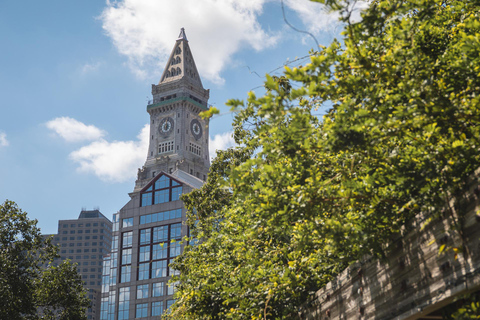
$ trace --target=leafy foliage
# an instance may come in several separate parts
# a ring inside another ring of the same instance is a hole
[[[90,304],[83,287],[83,283],[77,272],[76,267],[67,261],[58,266],[54,266],[50,263],[58,256],[56,247],[51,244],[51,239],[42,237],[39,229],[36,225],[37,221],[28,219],[27,214],[20,209],[14,202],[6,200],[0,207],[0,314],[2,319],[73,319],[77,320],[86,319],[85,309]],[[47,264],[47,268],[42,267]]]
[[[320,1],[340,12],[345,25],[343,44],[336,40],[329,46],[312,53],[311,62],[302,67],[285,70],[284,76],[276,79],[267,75],[265,95],[261,97],[249,92],[248,103],[233,100],[228,103],[238,112],[234,122],[236,142],[243,146],[223,153],[214,161],[206,186],[183,197],[192,214],[190,225],[200,243],[189,247],[175,263],[175,268],[181,271],[179,288],[171,315],[175,319],[293,319],[300,305],[348,265],[366,254],[382,258],[386,253],[389,241],[419,212],[441,213],[452,196],[460,199],[467,187],[465,181],[480,165],[479,141],[480,133],[480,5],[479,1],[431,0],[375,0],[362,14],[362,23],[349,23],[352,5],[341,1]],[[321,122],[315,115],[315,110],[326,104],[334,105]],[[461,216],[461,205],[444,212]]]
[[[464,296],[459,297],[457,301],[446,307],[443,313],[443,318],[447,320],[461,320],[480,319],[480,291],[472,294],[468,294]]]

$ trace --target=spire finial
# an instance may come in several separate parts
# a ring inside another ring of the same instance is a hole
[[[188,41],[185,33],[185,29],[182,27],[179,35],[177,40],[179,40],[183,39]]]

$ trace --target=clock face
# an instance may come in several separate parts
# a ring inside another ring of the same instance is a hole
[[[172,118],[170,117],[164,117],[160,122],[158,129],[159,133],[163,136],[167,136],[171,134],[173,131],[174,127],[174,123]]]
[[[196,140],[200,139],[202,135],[202,128],[200,123],[197,119],[193,119],[191,122],[191,131],[193,135]]]

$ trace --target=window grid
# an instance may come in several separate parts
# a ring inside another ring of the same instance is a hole
[[[160,302],[152,302],[152,311],[151,315],[154,316],[161,316],[163,313],[163,301],[158,301]]]
[[[121,263],[120,272],[120,283],[131,282],[131,267],[132,247],[133,231],[129,231],[122,233],[122,241],[121,246],[122,248],[121,252],[120,265]]]
[[[182,210],[183,209],[174,209],[176,210],[172,210],[161,212],[151,214],[140,216],[140,225],[154,222],[158,222],[172,219],[181,218]],[[139,240],[142,241],[142,239]]]
[[[119,301],[118,316],[118,320],[127,320],[129,316],[129,309],[130,291],[130,287],[124,287],[119,289]]]
[[[146,206],[178,200],[183,191],[182,185],[166,176],[162,175],[145,191],[141,195],[141,207]]]
[[[141,304],[137,304],[136,307],[136,318],[143,318],[148,316],[148,303],[143,303]]]
[[[158,153],[160,154],[170,152],[174,150],[174,142],[172,141],[167,141],[169,142],[164,142],[159,144],[159,146]]]
[[[199,156],[201,156],[201,147],[193,143],[190,143],[189,146],[189,151]]]
[[[140,230],[140,239],[141,239],[139,247],[139,262],[143,259],[143,263],[140,262],[137,276],[138,280],[143,280],[151,278],[157,278],[166,277],[172,275],[173,270],[169,270],[168,266],[174,257],[178,256],[181,252],[181,246],[179,241],[181,240],[181,223],[167,225],[154,227]],[[145,260],[146,252],[148,252],[149,260]],[[149,240],[145,237],[149,235]]]

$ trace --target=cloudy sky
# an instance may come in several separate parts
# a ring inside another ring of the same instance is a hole
[[[58,219],[76,219],[82,208],[91,209],[98,207],[109,218],[129,200],[128,193],[133,190],[137,168],[143,166],[146,156],[149,117],[146,111],[152,83],[157,83],[180,30],[184,26],[205,89],[210,88],[210,103],[221,110],[221,115],[211,120],[210,153],[231,146],[231,125],[232,115],[224,104],[228,98],[244,99],[249,90],[262,94],[261,86],[265,73],[280,74],[285,63],[293,66],[306,63],[309,49],[315,47],[315,41],[308,35],[294,31],[283,20],[280,0],[156,0],[78,1],[51,0],[0,1],[0,188],[0,201],[13,200],[33,218],[37,218],[44,233],[56,233]],[[319,43],[328,44],[341,30],[335,15],[327,12],[320,5],[304,0],[285,0],[285,13],[291,24],[314,35]]]

